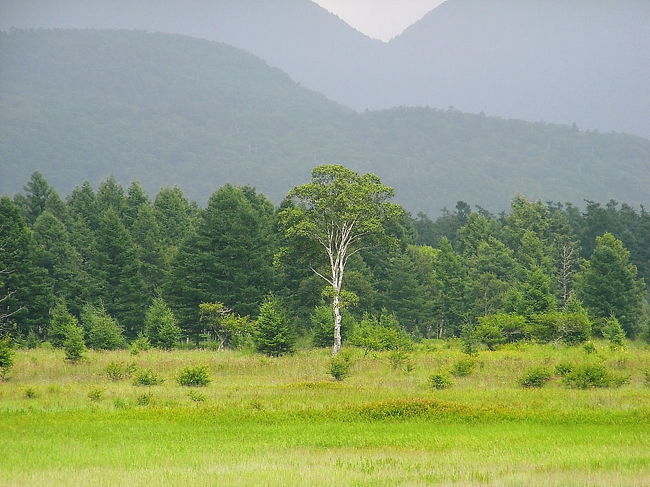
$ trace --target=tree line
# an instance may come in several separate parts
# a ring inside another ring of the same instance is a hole
[[[252,187],[226,185],[216,190],[203,208],[188,199],[179,187],[163,188],[151,199],[136,181],[125,189],[111,176],[95,189],[86,181],[63,199],[37,171],[17,196],[0,198],[0,332],[26,344],[47,340],[62,346],[67,324],[81,324],[81,341],[96,349],[109,342],[113,348],[145,338],[158,347],[170,348],[182,341],[216,344],[217,348],[241,346],[252,339],[259,349],[273,354],[290,352],[296,335],[311,336],[315,346],[331,346],[337,337],[368,349],[393,348],[421,338],[463,337],[468,344],[481,343],[489,348],[520,339],[584,341],[594,334],[606,336],[621,332],[630,338],[647,335],[649,326],[646,282],[650,274],[650,213],[624,204],[587,202],[583,210],[571,204],[545,203],[514,196],[509,211],[498,214],[461,202],[434,220],[421,213],[414,217],[392,203],[380,217],[367,222],[361,235],[380,234],[382,239],[369,238],[345,257],[345,275],[338,284],[323,278],[331,275],[331,263],[314,240],[295,238],[315,229],[292,218],[306,213],[304,186],[295,188],[278,207]],[[359,214],[369,215],[373,211],[367,196],[347,198],[346,208],[364,208]],[[339,170],[340,179],[366,178],[339,166],[322,166]],[[372,177],[386,201],[393,192]],[[342,209],[341,197],[327,202],[328,210]],[[328,183],[339,183],[333,172]]]

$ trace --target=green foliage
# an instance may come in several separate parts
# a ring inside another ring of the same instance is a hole
[[[453,363],[450,369],[451,374],[456,377],[465,377],[471,375],[475,369],[477,365],[476,359],[468,358],[463,358]]]
[[[194,402],[201,402],[201,403],[206,401],[206,397],[205,395],[195,391],[191,390],[188,393],[188,398]]]
[[[65,338],[63,342],[63,346],[65,354],[65,359],[71,362],[77,362],[82,359],[86,351],[86,345],[84,339],[84,332],[82,328],[76,325],[70,325],[65,330]]]
[[[546,367],[535,367],[528,370],[519,378],[518,382],[522,387],[529,388],[540,388],[544,386],[551,378],[553,374],[552,374],[551,370]]]
[[[278,299],[272,296],[266,299],[260,307],[258,318],[255,327],[254,339],[257,350],[262,353],[272,356],[278,356],[293,353],[296,339],[295,334]]]
[[[122,334],[122,330],[117,321],[109,315],[103,306],[85,305],[82,311],[82,322],[85,330],[87,330],[87,340],[88,346],[94,349],[114,350],[126,347],[126,341]]]
[[[148,337],[143,335],[144,334],[139,333],[135,340],[131,343],[130,348],[130,353],[133,355],[138,355],[142,351],[147,351],[151,349],[151,344]]]
[[[429,376],[428,381],[429,385],[431,388],[440,390],[450,388],[453,384],[452,380],[443,374],[433,374]]]
[[[110,380],[114,381],[118,381],[131,376],[137,369],[136,365],[133,363],[126,365],[122,363],[115,362],[111,362],[105,367],[104,372]]]
[[[334,341],[334,322],[332,308],[331,306],[325,306],[321,305],[314,308],[310,316],[310,322],[313,333],[312,343],[314,347],[322,348],[331,347]],[[354,317],[344,309],[341,312],[342,315],[341,330],[342,341],[345,342],[356,327],[356,323]]]
[[[373,316],[366,314],[355,328],[352,335],[349,340],[351,345],[357,346],[363,349],[366,356],[369,351],[399,350],[411,350],[413,346],[412,341],[406,331],[402,329],[394,316],[385,310],[378,316]]]
[[[148,393],[144,393],[140,394],[136,397],[136,404],[139,406],[147,406],[153,403],[153,394],[149,392]]]
[[[550,312],[542,314],[535,314],[530,317],[532,337],[541,342],[562,341],[569,345],[576,345],[582,343],[591,337],[592,324],[587,315],[582,313]]]
[[[97,388],[90,390],[87,396],[93,402],[98,402],[102,400],[104,394],[104,390]]]
[[[604,325],[601,331],[603,335],[610,343],[610,347],[614,349],[621,348],[625,347],[625,331],[620,323],[613,315],[606,320]]]
[[[164,349],[169,350],[173,349],[181,338],[182,331],[178,325],[173,313],[161,297],[155,297],[145,316],[145,334],[154,346]]]
[[[352,364],[351,359],[347,356],[336,356],[331,358],[329,365],[328,371],[331,376],[337,381],[342,381],[350,375],[350,371]]]
[[[523,316],[511,313],[497,314],[479,317],[479,323],[474,330],[474,335],[478,341],[486,345],[490,350],[494,350],[497,346],[507,342],[513,342],[530,336],[530,328]]]
[[[49,323],[47,334],[48,340],[56,347],[62,347],[66,334],[66,330],[68,326],[78,326],[78,320],[68,310],[65,301],[59,299],[50,314],[51,317]]]
[[[0,339],[0,380],[5,380],[14,363],[14,352],[11,347],[11,337],[8,335]]]
[[[194,387],[203,387],[208,385],[211,381],[208,366],[197,366],[195,367],[187,367],[183,369],[177,377],[177,381],[181,386]]]
[[[577,289],[580,297],[586,306],[595,317],[606,318],[612,316],[619,320],[628,336],[633,337],[638,333],[645,288],[644,281],[638,278],[637,267],[630,262],[630,254],[621,241],[608,232],[601,236],[596,238],[596,246],[590,259],[585,263],[581,272],[577,277]]]
[[[593,342],[587,342],[583,344],[583,349],[586,354],[593,354],[597,352],[595,345],[594,346]]]
[[[556,374],[562,377],[566,377],[569,374],[575,369],[575,365],[571,363],[567,362],[561,362],[555,366],[555,374]]]
[[[571,372],[564,376],[563,382],[567,387],[577,389],[619,387],[629,381],[629,377],[623,376],[617,376],[608,371],[603,365],[581,365],[574,368]]]
[[[29,387],[24,390],[23,397],[27,399],[35,399],[39,397],[39,395],[37,391],[33,387]]]
[[[161,384],[165,381],[151,369],[144,369],[136,374],[133,384],[137,386],[152,386]]]

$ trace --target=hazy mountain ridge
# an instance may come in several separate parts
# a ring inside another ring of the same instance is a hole
[[[164,185],[178,184],[193,198],[204,200],[215,188],[227,182],[253,185],[278,202],[290,187],[307,179],[311,167],[323,163],[339,162],[360,170],[375,172],[398,190],[398,200],[414,211],[423,210],[432,214],[462,198],[494,209],[505,208],[515,192],[546,199],[580,202],[583,198],[604,201],[613,198],[633,204],[647,203],[650,184],[650,141],[634,136],[580,132],[569,127],[499,119],[431,109],[405,108],[359,114],[295,84],[285,73],[267,66],[262,60],[226,45],[179,36],[128,31],[16,31],[0,37],[0,86],[0,193],[16,193],[34,170],[39,170],[63,193],[86,178],[95,183],[112,173],[124,182],[138,178],[150,192]]]
[[[650,2],[639,0],[490,0],[448,0],[388,44],[371,40],[309,0],[287,0],[279,3],[265,0],[189,0],[181,3],[174,0],[143,0],[135,3],[124,0],[4,0],[0,6],[0,27],[82,27],[143,29],[181,34],[224,42],[246,50],[287,72],[294,80],[354,109],[412,106],[455,107],[463,111],[531,120],[578,124],[581,128],[623,131],[650,137],[650,91],[646,88],[650,67]]]

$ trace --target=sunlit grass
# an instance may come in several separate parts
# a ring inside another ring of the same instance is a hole
[[[650,369],[650,348],[631,343],[625,351],[611,351],[605,343],[597,343],[597,354],[588,354],[580,347],[528,345],[478,354],[472,375],[455,378],[451,389],[431,390],[426,380],[434,372],[447,373],[454,362],[464,357],[456,345],[434,342],[411,354],[412,370],[393,369],[386,353],[367,357],[355,350],[351,377],[338,383],[326,374],[330,358],[327,350],[304,350],[291,357],[271,358],[239,352],[181,351],[148,351],[132,357],[127,351],[90,353],[80,364],[66,363],[60,350],[20,350],[9,380],[0,386],[0,485],[386,485],[650,485],[650,388],[645,383],[644,371]],[[602,363],[612,371],[630,376],[630,383],[617,389],[567,390],[557,376],[543,389],[521,389],[516,381],[526,368],[541,365],[552,367],[566,361],[576,363]],[[152,369],[166,381],[151,387],[133,385],[132,377],[112,382],[104,372],[111,361]],[[208,387],[192,389],[205,400],[198,401],[174,380],[183,367],[208,364],[213,381]],[[138,396],[151,394],[149,405],[138,405]],[[89,392],[101,389],[99,400],[91,400]],[[27,388],[35,392],[35,397],[27,397]]]

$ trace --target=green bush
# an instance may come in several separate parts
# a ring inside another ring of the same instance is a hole
[[[114,381],[118,381],[125,378],[126,375],[125,371],[125,367],[121,364],[116,362],[111,362],[105,367],[104,372],[110,380]]]
[[[587,342],[583,344],[583,349],[586,354],[593,354],[597,352],[595,345],[592,343],[594,342]]]
[[[258,351],[270,356],[278,356],[293,353],[296,339],[295,333],[277,298],[271,296],[266,299],[260,307],[259,315],[256,323],[254,337],[255,344]]]
[[[165,381],[159,376],[151,369],[145,369],[138,373],[135,378],[133,384],[139,386],[150,386],[159,385]]]
[[[310,319],[311,328],[313,332],[312,343],[314,347],[323,348],[327,348],[332,347],[334,340],[333,312],[331,306],[318,306],[311,312]],[[342,310],[341,332],[342,342],[347,341],[350,335],[350,331],[355,328],[355,320],[346,310]]]
[[[206,399],[205,395],[194,391],[189,391],[188,396],[193,402],[204,402],[207,400]]]
[[[7,335],[4,338],[0,339],[0,380],[5,380],[8,373],[13,366],[14,362],[14,352],[11,346],[11,337]]]
[[[453,376],[458,377],[463,377],[471,375],[474,370],[476,366],[476,361],[471,358],[464,358],[455,362],[451,367],[450,371]]]
[[[548,368],[544,367],[534,367],[525,372],[523,376],[519,378],[518,382],[522,387],[531,388],[541,388],[551,379],[552,373]]]
[[[624,347],[625,332],[622,326],[616,317],[612,316],[606,320],[602,329],[602,333],[604,337],[610,342],[610,348],[615,349]]]
[[[331,359],[329,367],[329,373],[335,380],[340,381],[344,380],[345,378],[349,376],[352,363],[349,357],[339,355]]]
[[[401,369],[408,372],[412,371],[413,367],[409,354],[401,349],[397,349],[390,352],[388,359],[390,363],[393,370]]]
[[[93,389],[88,393],[88,397],[91,401],[96,402],[100,402],[103,397],[103,395],[104,391],[100,389]]]
[[[82,322],[87,332],[88,346],[94,349],[114,350],[126,347],[126,341],[123,336],[121,327],[115,319],[110,316],[102,306],[97,307],[90,305],[85,305],[82,311]]]
[[[25,389],[23,396],[27,399],[34,399],[38,397],[38,394],[36,390],[32,387],[27,387],[29,388]]]
[[[381,314],[377,317],[365,314],[360,323],[355,327],[349,341],[353,345],[364,349],[364,354],[373,351],[402,350],[408,351],[413,349],[413,343],[409,335],[399,324],[393,315],[383,310]]]
[[[507,342],[514,342],[529,336],[529,328],[524,317],[513,313],[501,313],[497,314],[483,316],[478,319],[479,323],[474,330],[474,335],[476,340],[486,345],[489,350],[495,350],[497,346]]]
[[[157,297],[153,301],[145,316],[145,333],[153,345],[159,348],[170,350],[174,348],[181,337],[182,332],[172,311],[167,305],[161,297]]]
[[[564,377],[571,373],[574,369],[576,367],[572,364],[568,362],[561,362],[555,366],[555,374]]]
[[[141,334],[138,334],[137,338],[131,343],[130,350],[131,355],[138,355],[142,351],[147,351],[151,349],[151,344],[148,337]]]
[[[136,399],[136,404],[139,406],[146,406],[152,403],[153,398],[153,394],[151,393],[145,393],[138,395]]]
[[[82,328],[76,325],[69,325],[65,330],[65,339],[63,343],[63,346],[65,354],[65,359],[71,362],[77,362],[82,358],[86,351],[86,346],[84,340],[84,333]]]
[[[579,389],[595,388],[618,387],[628,382],[630,377],[622,376],[616,376],[612,374],[602,365],[584,365],[575,367],[573,371],[568,374],[564,377],[564,383],[567,387]]]
[[[452,386],[453,382],[449,378],[442,374],[432,374],[428,379],[428,383],[432,388],[441,390],[446,389]]]
[[[200,387],[207,386],[211,381],[208,366],[197,366],[195,367],[188,367],[182,370],[177,378],[177,382],[182,386],[195,387]]]
[[[66,337],[66,331],[67,327],[73,325],[78,326],[78,321],[68,310],[64,300],[58,300],[50,314],[51,316],[47,332],[48,338],[52,345],[59,348],[62,347]]]

